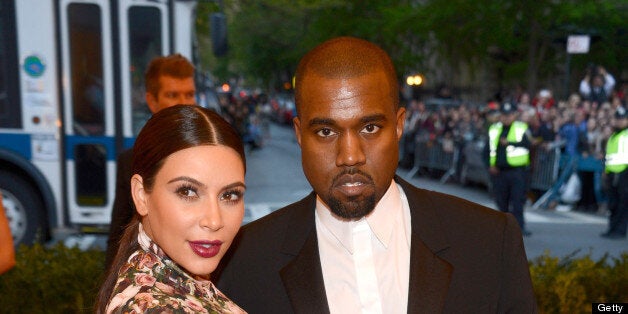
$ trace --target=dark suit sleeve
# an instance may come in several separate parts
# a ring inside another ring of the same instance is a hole
[[[105,269],[108,269],[113,261],[119,246],[119,242],[125,228],[130,221],[135,211],[134,203],[131,196],[130,179],[132,175],[132,154],[131,149],[123,152],[118,156],[117,161],[116,186],[115,197],[111,214],[111,221],[106,253]]]
[[[538,310],[531,279],[529,271],[529,266],[525,251],[521,232],[513,215],[507,215],[507,220],[504,230],[502,263],[500,269],[503,286],[501,289],[501,294],[497,313],[538,313]]]

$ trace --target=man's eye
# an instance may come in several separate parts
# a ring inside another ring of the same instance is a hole
[[[164,95],[168,98],[176,98],[177,94],[176,96],[176,93],[172,92],[168,92]]]
[[[328,128],[324,128],[315,133],[322,137],[327,137],[335,135],[335,132]]]
[[[379,131],[380,127],[376,125],[372,124],[369,124],[363,128],[363,132],[366,133],[375,133]]]

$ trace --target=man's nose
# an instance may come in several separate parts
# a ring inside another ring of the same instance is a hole
[[[365,156],[362,145],[364,145],[360,139],[358,134],[350,133],[341,134],[337,143],[337,149],[338,153],[336,163],[337,166],[353,166],[361,164],[365,162]]]

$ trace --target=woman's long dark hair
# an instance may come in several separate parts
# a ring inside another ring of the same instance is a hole
[[[235,129],[218,114],[212,110],[192,105],[179,105],[166,108],[153,115],[139,133],[133,148],[133,159],[132,168],[134,174],[139,174],[143,180],[144,189],[150,193],[153,188],[155,177],[163,165],[165,159],[172,154],[184,149],[204,145],[218,145],[232,148],[240,155],[245,171],[246,167],[244,148],[240,136]],[[125,264],[129,256],[140,247],[137,240],[140,215],[136,211],[120,240],[120,245],[112,264],[105,275],[105,278],[98,295],[95,307],[96,313],[104,313],[116,283],[119,269]]]

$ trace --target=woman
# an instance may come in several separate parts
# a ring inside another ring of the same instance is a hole
[[[244,312],[218,290],[210,280],[210,276],[229,247],[241,224],[244,213],[243,197],[245,189],[245,156],[241,140],[237,132],[215,112],[198,106],[179,105],[161,110],[150,119],[139,134],[133,148],[133,175],[131,181],[131,192],[136,209],[135,215],[122,237],[119,249],[99,294],[96,306],[96,313],[153,312],[236,313]]]

